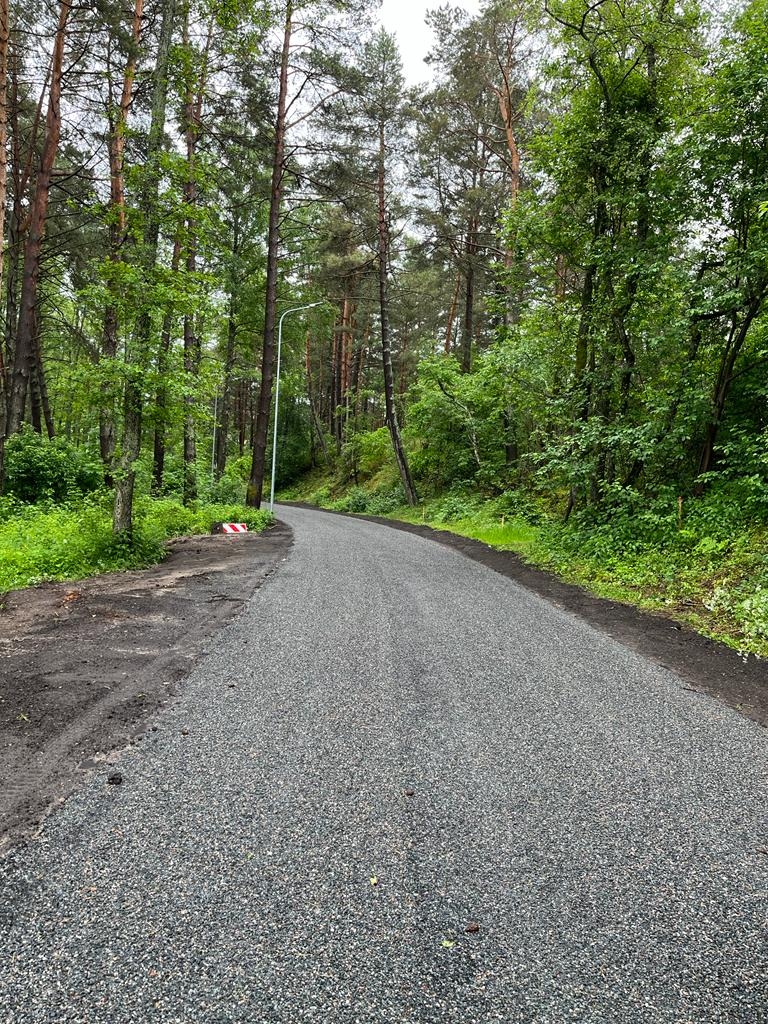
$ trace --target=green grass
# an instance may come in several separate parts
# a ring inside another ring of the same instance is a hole
[[[387,518],[415,523],[422,523],[482,542],[497,549],[513,551],[522,555],[529,554],[535,544],[540,532],[538,528],[520,519],[491,520],[486,518],[463,518],[446,522],[433,516],[427,517],[426,511],[419,512],[406,506],[402,506],[393,512],[387,514]]]
[[[143,567],[161,561],[165,553],[165,542],[174,536],[209,533],[213,523],[219,521],[239,521],[247,523],[251,531],[262,531],[271,521],[270,514],[236,505],[201,504],[188,508],[173,500],[143,498],[137,499],[134,520],[134,536],[131,543],[114,537],[111,526],[111,505],[108,497],[101,494],[60,506],[26,505],[6,499],[0,502],[0,593],[46,581],[78,579],[99,573]]]

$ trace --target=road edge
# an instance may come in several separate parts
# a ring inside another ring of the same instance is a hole
[[[174,640],[167,658],[158,656],[146,665],[137,676],[92,705],[78,718],[62,728],[34,753],[47,763],[45,770],[25,784],[17,786],[17,792],[7,806],[0,805],[0,862],[14,850],[37,839],[48,821],[94,774],[120,762],[124,755],[151,732],[163,727],[165,714],[178,705],[188,678],[202,663],[217,635],[243,614],[248,603],[273,578],[292,551],[294,540],[293,530],[287,523],[275,521],[263,531],[239,535],[232,538],[236,542],[246,537],[249,544],[269,535],[276,549],[263,559],[246,586],[231,602],[190,601],[186,609],[190,621]],[[37,589],[60,590],[97,584],[112,576],[122,579],[141,579],[162,573],[172,562],[167,559],[148,567],[100,574],[73,581],[54,581],[31,588],[21,588],[8,594]],[[131,717],[118,721],[107,745],[83,757],[74,752],[88,745],[123,702],[130,700],[140,689],[143,700],[140,706],[131,703]],[[208,534],[171,538],[167,546],[172,554],[172,545],[188,545],[213,539]],[[150,676],[172,680],[167,690],[158,683],[153,689],[146,682]],[[30,763],[16,764],[18,779],[30,771]],[[183,660],[178,654],[183,645]]]
[[[528,564],[515,552],[496,549],[482,542],[430,526],[368,515],[345,513],[300,502],[284,501],[278,504],[374,523],[419,536],[453,549],[547,600],[556,607],[568,611],[608,636],[677,675],[690,690],[713,697],[758,724],[768,728],[768,664],[754,655],[742,655],[725,644],[711,639],[686,626],[661,614],[643,610],[629,604],[599,597],[574,584],[566,583],[547,570]]]

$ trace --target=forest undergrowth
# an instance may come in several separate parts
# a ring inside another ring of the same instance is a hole
[[[46,501],[32,505],[3,498],[0,502],[0,593],[49,581],[81,579],[95,574],[141,568],[161,562],[166,554],[166,542],[175,537],[210,533],[213,524],[222,521],[246,522],[250,531],[261,532],[271,521],[271,515],[242,505],[202,502],[186,507],[177,499],[144,497],[137,499],[133,538],[116,537],[112,530],[111,496],[104,492],[68,501],[62,505]]]
[[[0,498],[0,593],[49,581],[74,580],[101,573],[140,568],[161,562],[166,555],[166,542],[175,537],[209,533],[214,523],[225,521],[246,522],[250,531],[262,532],[274,519],[269,513],[246,507],[242,501],[215,500],[215,495],[184,505],[178,496],[151,497],[146,483],[144,493],[136,499],[132,536],[114,534],[112,526],[112,494],[103,487],[101,471],[95,456],[63,439],[48,442],[32,431],[24,431],[9,443],[6,470],[6,494]],[[226,498],[227,486],[220,485],[219,490]]]
[[[573,514],[567,522],[551,502],[513,490],[491,496],[459,485],[408,508],[397,486],[380,477],[358,485],[316,472],[285,491],[279,497],[351,514],[380,516],[434,527],[481,541],[496,549],[513,551],[523,559],[597,595],[668,616],[745,654],[768,656],[768,532],[764,488],[743,480],[718,485],[702,497],[681,500],[671,491],[652,500],[637,493],[623,493],[621,503]]]

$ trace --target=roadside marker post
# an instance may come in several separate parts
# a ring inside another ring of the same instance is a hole
[[[233,534],[248,533],[248,528],[246,523],[215,523],[212,528],[212,534]]]

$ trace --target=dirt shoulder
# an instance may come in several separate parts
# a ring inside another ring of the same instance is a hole
[[[170,544],[166,562],[146,570],[103,575],[73,583],[46,584],[5,595],[0,612],[0,852],[35,832],[48,812],[67,797],[90,767],[116,757],[127,744],[139,741],[159,711],[172,700],[181,681],[205,652],[206,642],[232,618],[287,554],[293,539],[289,527],[279,523],[264,533],[180,538]]]
[[[643,611],[631,605],[598,597],[577,586],[563,582],[552,573],[526,563],[514,552],[497,550],[482,542],[424,525],[409,523],[376,516],[348,516],[363,519],[428,538],[456,550],[545,598],[553,604],[577,615],[603,632],[658,664],[675,672],[689,688],[716,698],[764,726],[768,726],[768,662],[751,655],[745,658],[724,644],[707,638],[678,622],[661,615]],[[305,503],[283,502],[314,509]],[[346,514],[322,509],[332,514]]]

